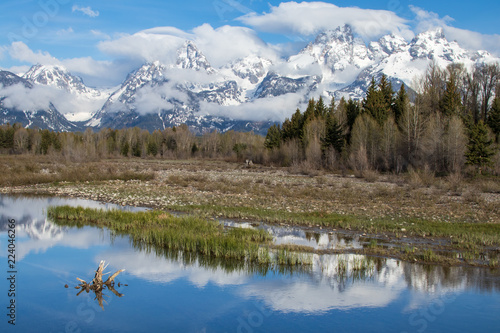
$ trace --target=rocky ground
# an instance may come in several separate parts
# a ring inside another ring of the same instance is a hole
[[[125,169],[140,173],[154,173],[154,179],[145,181],[133,180],[119,180],[72,182],[62,182],[24,186],[6,186],[0,190],[5,193],[45,194],[78,197],[129,205],[168,209],[173,206],[202,205],[213,205],[231,207],[249,207],[291,212],[317,212],[347,214],[374,218],[381,217],[414,217],[446,222],[500,222],[500,193],[496,192],[495,181],[489,179],[490,185],[471,183],[462,180],[458,183],[448,179],[435,179],[431,185],[406,176],[371,175],[370,179],[327,173],[318,173],[314,175],[292,174],[287,169],[256,166],[248,168],[242,164],[213,161],[116,160],[111,162],[118,169]]]
[[[368,173],[359,178],[349,174],[342,175],[333,173],[296,171],[292,169],[258,166],[249,167],[241,163],[200,160],[178,161],[132,159],[115,159],[76,166],[57,162],[46,162],[43,167],[30,168],[31,172],[38,173],[58,181],[28,185],[3,185],[1,193],[66,196],[83,198],[132,206],[145,206],[164,210],[193,211],[200,207],[210,207],[204,210],[215,217],[233,217],[255,219],[257,215],[246,212],[258,210],[270,214],[282,213],[285,221],[288,214],[314,213],[318,216],[342,216],[360,218],[368,221],[377,219],[397,222],[397,232],[370,235],[398,242],[402,240],[410,246],[422,244],[422,240],[414,240],[415,234],[405,236],[406,219],[414,221],[423,220],[446,224],[463,222],[496,224],[500,222],[500,185],[497,179],[468,180],[455,176],[440,179],[425,174],[411,173],[401,176]],[[446,242],[449,250],[454,251],[457,247],[468,250],[471,258],[480,257],[485,250],[499,254],[500,248],[491,247],[497,240],[482,245],[465,240],[459,244],[450,236]],[[402,257],[411,254],[411,260],[419,257],[412,251],[405,253],[393,251],[389,253],[379,247],[370,250],[375,254]],[[93,173],[98,180],[74,180],[79,171],[84,179],[93,179]],[[70,174],[73,181],[65,181],[61,174]],[[490,265],[498,266],[497,258],[490,260]],[[431,241],[434,250],[442,250],[444,246],[434,246]],[[67,168],[75,168],[76,172],[68,173]],[[232,209],[232,215],[228,216],[227,209]],[[124,181],[123,173],[128,173]]]

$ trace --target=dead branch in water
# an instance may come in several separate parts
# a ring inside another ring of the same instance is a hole
[[[122,297],[123,295],[114,289],[114,279],[121,273],[126,269],[121,269],[116,272],[112,275],[103,283],[103,276],[110,273],[104,273],[104,269],[109,265],[105,265],[105,261],[102,259],[95,273],[95,275],[90,284],[84,280],[77,277],[76,279],[81,282],[77,288],[82,290],[78,292],[77,296],[81,294],[85,290],[88,294],[92,290],[96,295],[95,300],[96,298],[101,308],[104,310],[103,301],[103,297],[102,290],[106,288],[112,292],[118,297]]]

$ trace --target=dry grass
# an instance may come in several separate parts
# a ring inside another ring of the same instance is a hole
[[[442,179],[428,173],[413,171],[402,176],[375,174],[371,180],[325,173],[317,176],[289,173],[288,169],[257,166],[249,170],[241,164],[202,160],[181,161],[120,159],[80,164],[69,164],[52,160],[47,157],[34,160],[21,156],[19,160],[7,156],[0,160],[5,172],[0,176],[3,192],[48,193],[95,198],[126,204],[151,206],[164,209],[193,205],[250,208],[299,213],[321,212],[372,218],[417,218],[445,222],[481,222],[498,223],[500,219],[500,197],[497,178],[479,179],[464,179],[455,174]],[[125,180],[135,178],[143,180],[138,182],[124,182],[112,180]],[[38,185],[13,189],[11,186],[38,184]],[[90,185],[83,182],[101,180]],[[54,182],[61,182],[54,188]],[[63,179],[71,183],[62,183]]]
[[[23,186],[39,184],[65,182],[89,182],[113,180],[130,180],[134,179],[144,181],[151,180],[155,177],[153,172],[143,172],[140,168],[127,166],[111,161],[73,163],[64,161],[53,156],[28,155],[10,156],[0,156],[0,167],[2,171],[0,174],[0,186],[6,187],[11,186]]]

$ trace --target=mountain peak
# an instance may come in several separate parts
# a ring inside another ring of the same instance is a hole
[[[320,33],[316,38],[313,44],[325,44],[334,42],[341,43],[351,43],[354,39],[354,35],[351,26],[347,24],[343,26],[339,26],[334,30],[326,30]]]
[[[210,73],[215,72],[206,58],[203,54],[196,46],[192,41],[187,40],[181,48],[177,52],[177,60],[176,64],[179,68],[188,69],[193,69],[197,71],[203,69]]]
[[[433,41],[442,40],[446,40],[446,38],[442,27],[438,27],[433,29],[419,33],[414,39],[414,41],[423,40],[435,40]]]
[[[91,98],[97,98],[101,96],[101,92],[95,89],[86,86],[81,78],[73,75],[62,65],[48,65],[36,64],[31,67],[22,77],[31,83],[36,84],[54,87],[58,89],[65,90],[71,93],[79,95],[86,95]]]

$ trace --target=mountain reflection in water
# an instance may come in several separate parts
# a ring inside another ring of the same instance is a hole
[[[58,302],[75,302],[74,297],[75,276],[89,276],[101,259],[113,264],[110,270],[124,268],[122,280],[133,280],[123,298],[105,307],[106,313],[115,311],[128,312],[127,305],[140,312],[135,305],[141,299],[154,300],[161,296],[163,302],[174,302],[180,299],[167,299],[160,295],[174,285],[182,284],[183,293],[198,293],[216,288],[223,298],[237,299],[239,304],[243,302],[260,302],[279,319],[278,313],[285,315],[307,315],[301,319],[306,323],[310,320],[311,330],[315,331],[313,321],[324,315],[325,322],[336,311],[368,311],[387,309],[398,303],[399,316],[407,316],[398,323],[404,329],[408,324],[415,331],[408,318],[417,311],[428,306],[437,300],[452,299],[471,293],[479,300],[481,296],[498,295],[500,291],[500,279],[487,269],[414,264],[391,259],[369,257],[353,254],[343,254],[313,255],[312,265],[305,269],[250,266],[243,262],[221,260],[194,255],[157,249],[134,243],[125,235],[117,235],[107,230],[88,226],[82,227],[58,226],[46,219],[44,209],[50,205],[68,204],[95,207],[111,207],[87,200],[32,198],[0,196],[0,245],[5,248],[6,220],[14,218],[17,222],[17,249],[19,265],[26,261],[25,271],[37,270],[36,265],[49,262],[51,272],[43,273],[61,280],[58,289],[70,290],[67,296],[62,295]],[[291,229],[286,232],[275,232],[278,238],[303,237],[303,243],[315,246],[332,246],[332,239],[336,245],[359,246],[356,239],[344,241],[334,235],[321,236]],[[472,314],[477,317],[488,316],[483,325],[499,324],[483,309],[478,309]],[[24,304],[44,302],[33,290],[33,297],[27,291],[23,299]],[[360,274],[355,268],[361,260],[369,266]],[[64,318],[74,316],[75,309],[69,306],[71,313],[65,314]],[[99,331],[97,323],[88,330]],[[70,285],[70,289],[61,288],[66,282]],[[346,271],[338,271],[343,264]],[[46,322],[47,327],[55,324]],[[35,281],[40,276],[32,276]],[[194,307],[186,304],[186,309]],[[130,323],[130,331],[135,326]]]

